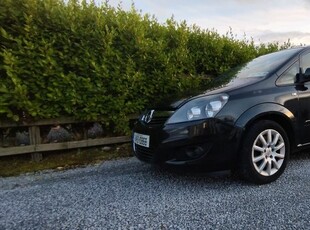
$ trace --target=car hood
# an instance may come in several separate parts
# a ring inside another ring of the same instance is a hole
[[[218,94],[223,93],[228,93],[234,90],[236,90],[255,83],[260,81],[265,78],[257,77],[253,77],[249,78],[237,78],[233,79],[227,83],[226,84],[222,84],[218,86],[213,87],[205,91],[200,92],[196,95],[194,95],[187,97],[178,98],[174,98],[172,102],[167,100],[164,101],[167,103],[165,103],[160,106],[158,106],[162,109],[172,109],[174,110],[180,107],[187,102],[194,99],[201,97]]]

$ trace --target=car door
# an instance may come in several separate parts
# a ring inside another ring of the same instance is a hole
[[[300,143],[296,144],[302,145],[306,145],[310,144],[310,83],[306,83],[304,87],[297,87],[299,99],[299,109],[298,122],[300,127],[300,131],[302,132],[299,133],[300,139]],[[302,54],[300,57],[300,66],[304,72],[307,68],[310,68],[310,53],[309,52]]]

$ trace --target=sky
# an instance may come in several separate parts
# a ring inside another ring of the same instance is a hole
[[[214,30],[221,34],[226,34],[231,28],[233,33],[239,40],[245,37],[248,39],[254,38],[255,43],[265,43],[278,41],[281,44],[289,39],[293,45],[298,45],[303,44],[310,45],[310,0],[121,0],[109,0],[109,4],[113,6],[121,5],[123,9],[129,10],[133,2],[136,9],[141,10],[142,14],[147,14],[154,15],[159,22],[163,23],[172,16],[178,22],[186,20],[187,24],[191,25],[195,24],[204,29]],[[99,5],[102,0],[95,0]]]

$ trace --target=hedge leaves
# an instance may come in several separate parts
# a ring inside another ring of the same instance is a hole
[[[257,48],[252,41],[239,41],[230,35],[222,36],[214,31],[203,30],[195,26],[189,26],[184,22],[179,23],[170,18],[165,24],[161,24],[153,17],[139,13],[134,7],[129,11],[111,7],[106,3],[100,6],[85,1],[69,0],[0,0],[0,118],[13,120],[51,118],[62,116],[70,116],[83,120],[101,120],[116,132],[126,132],[128,128],[128,115],[140,111],[150,104],[159,103],[172,94],[182,94],[196,90],[204,86],[205,76],[215,76],[232,67],[245,62],[259,55],[279,49],[277,44],[262,45]]]

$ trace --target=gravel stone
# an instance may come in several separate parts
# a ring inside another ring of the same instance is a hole
[[[111,151],[112,149],[112,147],[108,146],[106,146],[102,148],[102,151]]]
[[[108,161],[98,165],[64,171],[46,171],[7,178],[0,178],[0,229],[102,229],[130,229],[134,230],[147,229],[310,229],[310,153],[303,153],[292,157],[284,174],[274,183],[259,186],[246,183],[232,176],[228,172],[214,173],[209,173],[193,170],[180,170],[155,167],[141,162],[134,158],[112,161]]]

